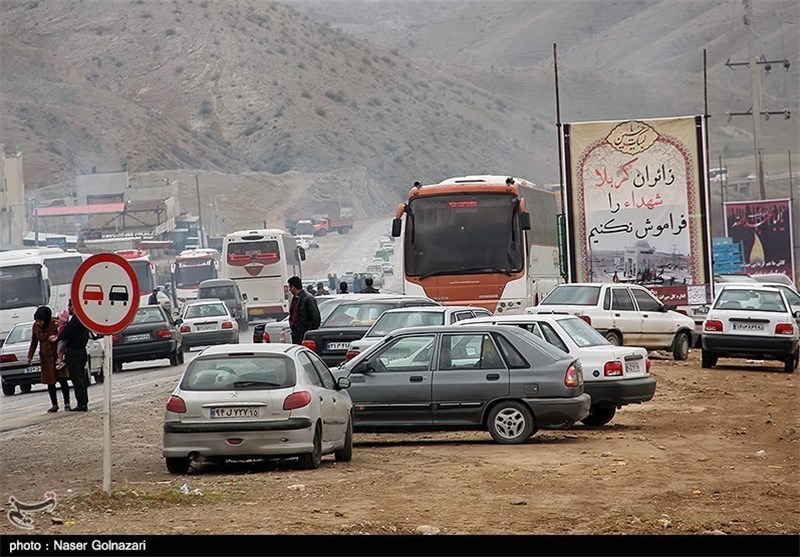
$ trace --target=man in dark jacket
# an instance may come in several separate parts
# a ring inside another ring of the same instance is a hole
[[[366,293],[364,294],[373,293],[379,293],[379,290],[373,287],[374,281],[372,277],[366,277],[364,280],[366,287],[361,290],[360,293]]]
[[[85,327],[74,313],[71,299],[68,305],[68,310],[71,317],[67,324],[58,336],[57,341],[66,341],[66,348],[65,361],[69,376],[73,384],[77,405],[73,410],[84,412],[88,411],[88,388],[85,371],[88,357],[86,349],[90,335],[89,330]]]
[[[313,296],[303,288],[301,277],[293,276],[288,281],[289,289],[293,296],[290,304],[289,315],[289,322],[291,331],[292,341],[295,344],[301,344],[306,331],[318,329],[320,325],[320,315],[317,302]]]

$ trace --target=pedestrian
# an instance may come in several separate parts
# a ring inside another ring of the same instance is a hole
[[[316,292],[312,284],[309,284],[306,288],[307,292],[313,296],[317,295],[316,294]]]
[[[336,280],[335,276],[329,273],[328,276],[328,287],[330,291],[335,291],[336,287]]]
[[[379,290],[373,287],[374,281],[372,277],[367,277],[364,281],[366,285],[360,292],[361,293],[369,294],[370,293],[379,293]]]
[[[88,357],[86,348],[89,340],[89,331],[81,322],[75,314],[71,299],[68,304],[68,311],[71,317],[65,328],[55,337],[50,338],[66,341],[66,354],[65,359],[68,372],[74,388],[77,405],[72,411],[88,412],[88,397],[85,370]]]
[[[348,294],[348,287],[347,282],[343,281],[341,283],[340,281],[338,293],[341,294]]]
[[[619,282],[619,278],[617,272],[615,271],[613,275],[612,280],[614,283],[618,283]]]
[[[292,339],[292,343],[297,344],[301,344],[307,331],[319,328],[320,324],[320,315],[317,303],[314,297],[307,291],[302,288],[302,281],[298,276],[293,276],[288,281],[289,289],[293,296],[290,306],[289,317],[289,321]]]
[[[362,278],[360,274],[355,274],[353,278],[353,291],[356,292],[360,292],[363,287],[363,282]]]
[[[59,371],[56,367],[57,357],[57,345],[51,339],[57,336],[58,326],[56,322],[52,317],[52,310],[47,306],[40,306],[35,312],[30,345],[27,360],[28,365],[30,365],[38,345],[40,357],[41,382],[47,385],[51,406],[47,413],[56,413],[58,408],[56,383],[61,387],[65,410],[70,411],[70,401],[69,386],[67,378],[67,370],[63,366]]]
[[[158,302],[158,297],[157,295],[159,291],[159,287],[154,287],[154,288],[148,299],[148,305],[156,305],[160,302]]]
[[[318,282],[316,286],[316,290],[315,295],[318,296],[326,295],[330,294],[329,290],[325,289],[323,282]]]

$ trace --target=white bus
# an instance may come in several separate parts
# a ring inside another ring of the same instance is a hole
[[[150,260],[150,256],[144,251],[140,249],[127,249],[114,252],[128,261],[136,274],[139,285],[140,293],[140,300],[139,304],[142,306],[148,304],[148,300],[156,284],[156,271],[155,264]]]
[[[197,299],[198,285],[205,280],[219,278],[220,266],[220,253],[214,249],[195,248],[182,251],[175,259],[171,268],[171,280],[179,308],[186,301]]]
[[[269,318],[281,320],[288,314],[290,295],[287,284],[288,279],[292,276],[301,276],[301,260],[305,259],[305,252],[298,247],[294,238],[287,231],[278,229],[258,229],[260,230],[240,231],[229,234],[223,240],[222,269],[222,277],[236,281],[242,294],[246,296],[249,320],[256,318],[262,319]]]

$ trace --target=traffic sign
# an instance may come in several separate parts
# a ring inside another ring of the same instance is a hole
[[[112,253],[101,253],[89,257],[77,270],[71,286],[71,295],[73,311],[87,328],[100,334],[108,335],[120,332],[132,321],[138,308],[140,295],[137,277],[130,263],[120,256]]]

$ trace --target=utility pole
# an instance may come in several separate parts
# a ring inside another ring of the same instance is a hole
[[[199,226],[198,239],[198,245],[201,249],[205,247],[203,226],[201,204],[200,196],[199,181],[197,173],[195,173],[196,192],[197,198],[198,222]]]
[[[787,120],[789,116],[788,108],[781,111],[766,111],[762,110],[761,78],[759,72],[759,64],[765,65],[765,69],[768,73],[773,63],[781,63],[788,72],[791,63],[787,60],[767,60],[762,56],[758,60],[756,56],[756,37],[753,27],[753,21],[752,0],[743,0],[745,13],[743,22],[747,28],[748,38],[748,62],[733,62],[727,61],[725,65],[733,69],[736,66],[748,66],[750,73],[750,78],[752,106],[749,112],[728,112],[728,121],[733,116],[740,116],[751,115],[753,119],[753,132],[756,172],[759,189],[760,199],[766,199],[765,177],[764,172],[761,121],[762,114],[768,119],[771,114],[783,114]]]

